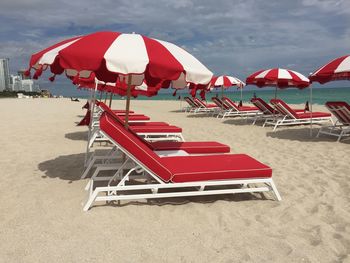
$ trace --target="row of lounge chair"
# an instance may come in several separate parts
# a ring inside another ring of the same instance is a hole
[[[241,193],[272,192],[277,200],[282,200],[272,179],[272,169],[266,165],[245,154],[230,154],[230,147],[224,144],[212,141],[206,142],[185,142],[182,135],[180,140],[175,136],[164,136],[169,134],[168,128],[174,126],[164,122],[151,122],[147,116],[134,113],[130,116],[131,123],[127,129],[124,124],[125,112],[112,110],[102,102],[98,102],[93,119],[93,130],[90,141],[94,138],[102,138],[109,141],[112,146],[110,150],[102,155],[92,153],[82,177],[91,176],[87,185],[88,198],[83,210],[87,211],[96,201],[111,201],[191,196]],[[148,135],[156,130],[157,135]],[[143,121],[137,121],[139,116]],[[107,176],[104,171],[110,171]]]
[[[223,119],[227,117],[240,117],[251,118],[253,126],[257,121],[264,120],[263,127],[270,125],[274,126],[273,131],[274,131],[280,126],[314,124],[331,123],[331,125],[322,126],[317,135],[317,137],[321,134],[326,134],[336,136],[338,141],[343,137],[350,136],[350,107],[348,103],[339,101],[335,102],[327,102],[326,106],[330,112],[310,112],[305,109],[294,109],[282,100],[278,99],[273,99],[270,101],[271,105],[260,98],[253,98],[251,101],[254,106],[241,106],[234,103],[231,99],[224,97],[221,99],[217,97],[213,97],[212,100],[215,104],[208,104],[197,98],[184,97],[189,106],[184,108],[183,110],[191,113],[199,113],[203,112],[212,113],[212,115]],[[333,121],[331,112],[336,117],[336,122]]]

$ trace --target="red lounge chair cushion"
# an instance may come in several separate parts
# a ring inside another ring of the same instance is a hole
[[[100,117],[100,129],[104,132],[152,172],[166,182],[180,182],[206,180],[233,179],[244,178],[252,178],[271,177],[272,172],[271,168],[246,155],[231,155],[190,156],[170,157],[160,157],[153,152],[148,146],[142,143],[138,137],[127,130],[113,117],[105,113]]]
[[[215,104],[206,104],[204,105],[208,108],[216,108],[219,107]]]
[[[120,113],[125,114],[126,112],[126,110],[112,110],[113,112],[117,114],[122,114]],[[133,113],[135,112],[130,110],[129,113]]]
[[[330,113],[320,112],[308,112],[306,113],[298,113],[297,116],[298,119],[302,119],[317,118],[326,117],[330,117],[331,115]]]
[[[106,112],[101,115],[100,121],[100,129],[127,151],[138,160],[147,167],[154,173],[167,183],[172,176],[170,172],[167,168],[163,166],[161,162],[161,158],[156,154],[146,145],[141,142],[139,137],[125,129],[121,123],[115,119],[114,115],[106,114]]]
[[[257,178],[267,178],[272,176],[272,169],[249,156],[244,154],[228,154],[224,155],[215,155],[193,156],[163,157],[162,160],[163,165],[167,167],[172,174],[171,181],[174,182],[183,182],[202,181],[217,180],[234,179]]]
[[[183,150],[190,154],[199,154],[220,153],[229,153],[230,151],[230,147],[224,144],[223,144],[216,142],[207,141],[203,142],[181,142],[163,141],[159,141],[157,142],[153,142],[149,143],[150,147],[154,150],[159,150],[157,151],[166,150]]]
[[[132,121],[147,121],[151,119],[148,116],[140,115],[139,116],[129,115],[129,120]],[[125,119],[125,116],[122,116],[118,115],[118,116],[124,123]]]
[[[245,106],[241,106],[237,108],[241,111],[258,111],[258,108],[256,107]]]
[[[182,129],[180,127],[168,125],[169,126],[130,126],[130,128],[133,132],[138,133],[181,133],[182,131]]]
[[[347,102],[341,101],[330,101],[325,103],[328,108],[339,121],[341,123],[345,125],[349,125],[350,123],[350,106]]]
[[[130,125],[128,126],[134,126],[132,127],[137,126],[169,126],[169,124],[165,122],[133,122],[128,124]]]

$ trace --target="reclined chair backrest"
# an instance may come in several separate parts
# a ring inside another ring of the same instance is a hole
[[[223,97],[222,100],[225,105],[230,109],[232,109],[236,111],[239,111],[239,107],[230,99],[226,97]]]
[[[338,120],[340,122],[345,125],[350,125],[350,105],[347,103],[343,101],[335,101],[333,102],[326,102],[326,106],[333,114]]]
[[[105,103],[101,102],[97,103],[99,104],[95,104],[97,105],[105,112],[106,112],[114,118],[120,123],[123,125],[125,124],[124,120],[121,118],[108,107]]]
[[[100,129],[113,140],[122,148],[126,151],[125,153],[131,157],[133,157],[137,163],[142,164],[145,168],[159,177],[165,182],[169,182],[172,176],[172,174],[166,167],[162,165],[161,158],[155,153],[146,145],[142,142],[138,136],[126,129],[123,125],[107,112],[104,112],[100,119]]]
[[[197,98],[192,99],[194,100],[194,101],[198,106],[203,108],[207,108],[207,105],[201,100]]]
[[[267,115],[273,115],[275,111],[271,106],[262,99],[260,98],[252,98],[251,101],[260,111]]]
[[[279,99],[271,99],[271,104],[275,106],[276,110],[283,115],[286,115],[292,118],[297,119],[298,119],[298,114],[283,101]]]
[[[228,108],[223,102],[220,98],[216,97],[212,97],[212,101],[220,108],[224,109],[228,109]]]
[[[185,99],[185,100],[190,106],[195,108],[198,107],[196,103],[194,102],[192,98],[188,97],[183,98]]]

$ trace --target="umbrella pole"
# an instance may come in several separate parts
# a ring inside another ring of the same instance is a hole
[[[127,95],[126,107],[125,122],[125,128],[128,128],[129,124],[128,122],[129,120],[129,115],[130,103],[131,91],[131,87],[132,77],[130,74],[128,77]]]
[[[312,105],[313,103],[312,99],[313,95],[312,89],[312,85],[310,85],[310,104],[309,109],[311,113],[311,117],[310,128],[310,137],[312,137],[313,133],[313,125],[312,121],[313,113]]]
[[[224,86],[222,84],[221,89],[221,98],[222,100],[224,96],[223,92],[224,94],[223,89],[224,91]]]
[[[107,100],[108,92],[106,90],[104,102],[106,105]]]
[[[92,96],[90,110],[90,120],[88,132],[87,145],[85,157],[84,163],[84,167],[86,167],[89,153],[90,146],[89,148],[90,140],[92,135],[93,121],[95,105],[95,100],[97,87],[98,85],[97,80],[95,80],[95,89],[93,90],[91,94]]]
[[[277,99],[277,85],[275,88],[275,99]]]
[[[111,92],[110,95],[109,108],[111,108],[113,95],[113,92]]]
[[[242,93],[242,88],[240,88],[241,95],[240,93],[241,96],[241,100],[243,106],[243,100],[242,96],[243,98]]]
[[[100,92],[99,101],[103,100],[102,99],[102,92],[103,94],[102,89]]]

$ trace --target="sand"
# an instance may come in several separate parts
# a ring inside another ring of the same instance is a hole
[[[310,137],[308,127],[282,128],[273,133],[271,128],[253,126],[241,119],[228,119],[223,122],[214,118],[178,112],[180,102],[158,101],[132,101],[132,108],[151,116],[154,121],[166,121],[182,127],[186,140],[215,140],[230,145],[233,153],[247,153],[273,168],[273,177],[283,199],[280,203],[268,196],[247,194],[173,199],[148,202],[125,202],[120,206],[98,205],[83,213],[82,206],[86,197],[84,189],[87,180],[80,180],[86,144],[86,127],[76,127],[76,123],[84,112],[81,108],[85,101],[79,103],[64,99],[0,99],[1,118],[0,157],[0,262],[251,262],[350,262],[350,157],[350,142],[335,143],[335,138],[324,136],[320,138]],[[115,102],[121,109],[124,102]],[[317,106],[315,110],[325,110],[322,106]]]

